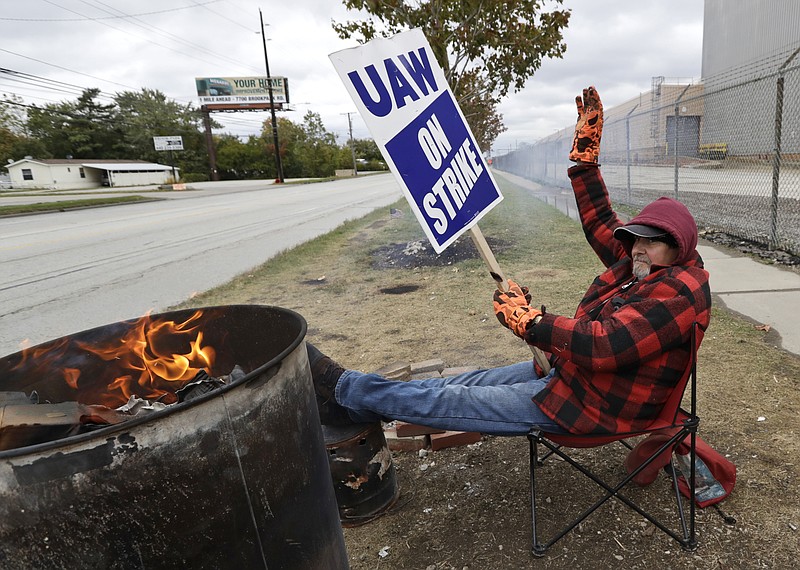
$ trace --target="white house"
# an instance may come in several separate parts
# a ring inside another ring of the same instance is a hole
[[[24,159],[5,165],[9,172],[12,187],[16,189],[23,188],[43,188],[60,190],[94,188],[105,186],[113,187],[164,184],[173,180],[173,166],[164,165],[133,160],[50,159],[34,159],[26,156]],[[179,170],[176,168],[176,179]]]

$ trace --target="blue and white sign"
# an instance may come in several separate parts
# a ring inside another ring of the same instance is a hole
[[[407,198],[435,251],[440,253],[464,232],[473,226],[503,198],[487,166],[465,119],[422,31],[416,29],[385,39],[375,39],[362,46],[333,53],[329,56]]]

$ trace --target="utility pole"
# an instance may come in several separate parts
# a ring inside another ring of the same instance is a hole
[[[267,79],[270,107],[273,138],[273,142],[275,150],[276,170],[276,183],[283,183],[284,179],[279,147],[278,132],[274,103],[274,99],[272,83],[267,52],[263,15],[259,7],[259,12],[261,27],[261,31],[264,55]]]
[[[353,164],[353,172],[354,176],[358,176],[357,164],[353,136],[351,115],[354,113],[349,112],[347,113],[342,113],[347,115],[349,128],[349,139],[352,156]]]
[[[210,113],[206,105],[201,105],[201,112],[203,120],[205,135],[209,158],[211,173],[211,181],[219,181],[219,174],[216,161],[216,152],[212,133]]]

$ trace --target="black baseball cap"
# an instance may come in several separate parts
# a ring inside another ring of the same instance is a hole
[[[653,226],[637,224],[628,224],[628,225],[617,227],[614,232],[614,237],[620,240],[627,239],[631,239],[635,240],[637,237],[650,238],[662,237],[668,235],[668,232],[662,229]]]

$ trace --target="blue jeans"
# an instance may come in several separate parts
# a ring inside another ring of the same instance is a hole
[[[541,379],[537,376],[531,361],[502,367],[469,372],[451,377],[404,381],[389,380],[379,375],[346,370],[340,378],[335,391],[335,400],[348,410],[350,417],[357,422],[368,422],[398,420],[446,430],[479,432],[496,435],[525,435],[534,424],[560,432],[564,432],[530,399],[545,387],[553,373]]]

